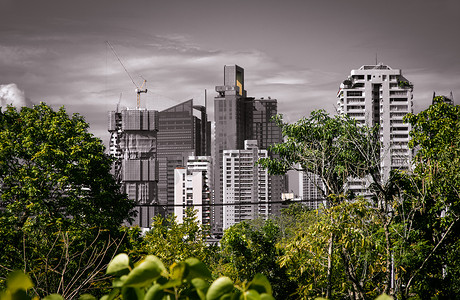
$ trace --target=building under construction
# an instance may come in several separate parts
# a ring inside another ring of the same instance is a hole
[[[158,172],[157,149],[158,115],[158,111],[136,108],[138,109],[125,109],[121,111],[113,111],[109,112],[108,121],[108,130],[111,135],[109,150],[111,155],[117,158],[114,167],[114,173],[117,179],[121,184],[123,192],[127,194],[129,199],[135,200],[138,205],[136,207],[137,213],[133,225],[137,225],[144,228],[150,227],[151,219],[156,213],[156,209],[158,202]]]

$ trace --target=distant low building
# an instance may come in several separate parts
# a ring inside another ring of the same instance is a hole
[[[433,92],[433,98],[432,103],[434,103],[434,100],[437,99],[441,99],[446,103],[452,105],[454,105],[454,99],[452,91],[451,91],[449,96],[442,95],[436,96],[436,94],[437,93]]]
[[[191,208],[197,211],[197,219],[201,224],[211,226],[211,191],[210,187],[212,182],[212,162],[210,156],[189,156],[187,163],[187,167],[176,168],[174,172],[175,176],[174,185],[174,214],[180,224],[182,222],[187,208]]]
[[[312,209],[317,209],[321,207],[326,205],[325,198],[323,194],[324,189],[324,185],[321,178],[317,175],[309,172],[302,172],[299,178],[299,187],[300,197],[307,208]]]

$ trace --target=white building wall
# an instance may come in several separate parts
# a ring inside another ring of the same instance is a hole
[[[176,168],[174,172],[174,214],[178,222],[181,223],[183,222],[184,212],[185,212],[186,190],[185,186],[186,178],[186,169],[184,168],[180,169]]]
[[[324,185],[321,179],[318,175],[312,173],[302,172],[299,177],[300,197],[304,202],[303,202],[308,208],[313,209],[317,209],[321,207],[326,205],[326,201],[324,200],[324,196],[322,192],[324,189]]]
[[[260,157],[267,157],[267,151],[257,149],[257,141],[245,141],[245,150],[224,150],[223,155],[223,201],[224,205],[223,210],[223,227],[226,229],[241,221],[254,219],[260,216],[267,217],[270,211],[269,196],[270,191],[268,175],[267,171],[255,164]],[[260,204],[242,204],[240,203],[260,202]],[[235,205],[227,205],[229,204],[237,204]]]
[[[174,172],[174,213],[179,223],[183,222],[185,211],[188,207],[191,207],[197,211],[197,220],[203,224],[210,224],[211,219],[210,214],[210,185],[212,182],[211,167],[211,158],[208,156],[190,156],[187,163],[187,168],[176,168]],[[203,189],[206,185],[208,189]]]
[[[380,64],[379,65],[363,66],[357,70],[352,70],[350,76],[341,84],[338,96],[338,112],[349,116],[370,127],[378,124],[380,128],[381,156],[381,176],[384,182],[388,180],[391,169],[407,169],[411,166],[412,153],[408,148],[410,125],[401,121],[407,113],[413,112],[413,103],[412,86],[399,69],[392,69],[388,66]],[[363,191],[366,180],[360,179],[355,179],[350,182],[352,189]]]

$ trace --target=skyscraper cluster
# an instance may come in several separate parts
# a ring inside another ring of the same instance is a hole
[[[206,105],[194,105],[193,98],[160,112],[140,108],[109,112],[110,153],[115,156],[114,172],[128,197],[136,201],[138,214],[133,224],[149,228],[152,217],[157,214],[166,215],[175,214],[179,221],[183,219],[186,209],[192,207],[197,210],[198,220],[212,228],[212,233],[219,237],[225,229],[239,222],[280,213],[282,194],[288,190],[286,176],[272,176],[255,163],[260,157],[274,157],[269,150],[270,145],[282,142],[281,129],[271,120],[278,112],[276,99],[249,97],[245,88],[244,69],[236,65],[224,66],[223,85],[216,86],[216,95],[214,99],[214,135],[211,141],[211,123],[208,118]],[[401,70],[381,64],[363,66],[355,70],[342,82],[338,94],[338,113],[345,114],[368,126],[378,126],[381,144],[381,178],[386,181],[392,169],[409,169],[413,154],[408,147],[410,126],[403,122],[403,117],[412,111],[413,102],[412,85],[402,74]],[[322,203],[320,190],[323,185],[315,174],[304,174],[300,178],[301,196],[307,200],[311,208],[318,208]],[[356,192],[364,193],[368,184],[365,178],[353,178],[348,187]],[[211,154],[211,142],[214,150]]]

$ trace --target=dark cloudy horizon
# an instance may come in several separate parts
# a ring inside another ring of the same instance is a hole
[[[204,90],[207,89],[209,112],[213,116],[213,100],[215,93],[214,86],[223,84],[223,66],[237,64],[245,69],[245,87],[251,97],[270,97],[278,99],[278,110],[288,121],[293,122],[319,108],[335,113],[336,93],[340,84],[352,70],[377,61],[403,71],[404,76],[414,84],[414,111],[418,112],[428,107],[433,91],[448,95],[452,90],[456,104],[460,104],[460,17],[460,0],[417,1],[369,1],[362,0],[332,1],[289,0],[285,1],[257,0],[218,1],[214,0],[180,1],[124,1],[120,0],[74,1],[51,0],[37,1],[15,0],[0,0],[0,105],[13,102],[18,106],[43,101],[55,108],[64,105],[69,113],[81,113],[90,124],[93,133],[105,141],[109,138],[106,119],[107,111],[115,109],[120,97],[122,107],[136,107],[135,87],[105,41],[109,41],[138,85],[147,80],[148,94],[142,94],[142,107],[161,110],[191,98],[198,104],[204,104]]]

